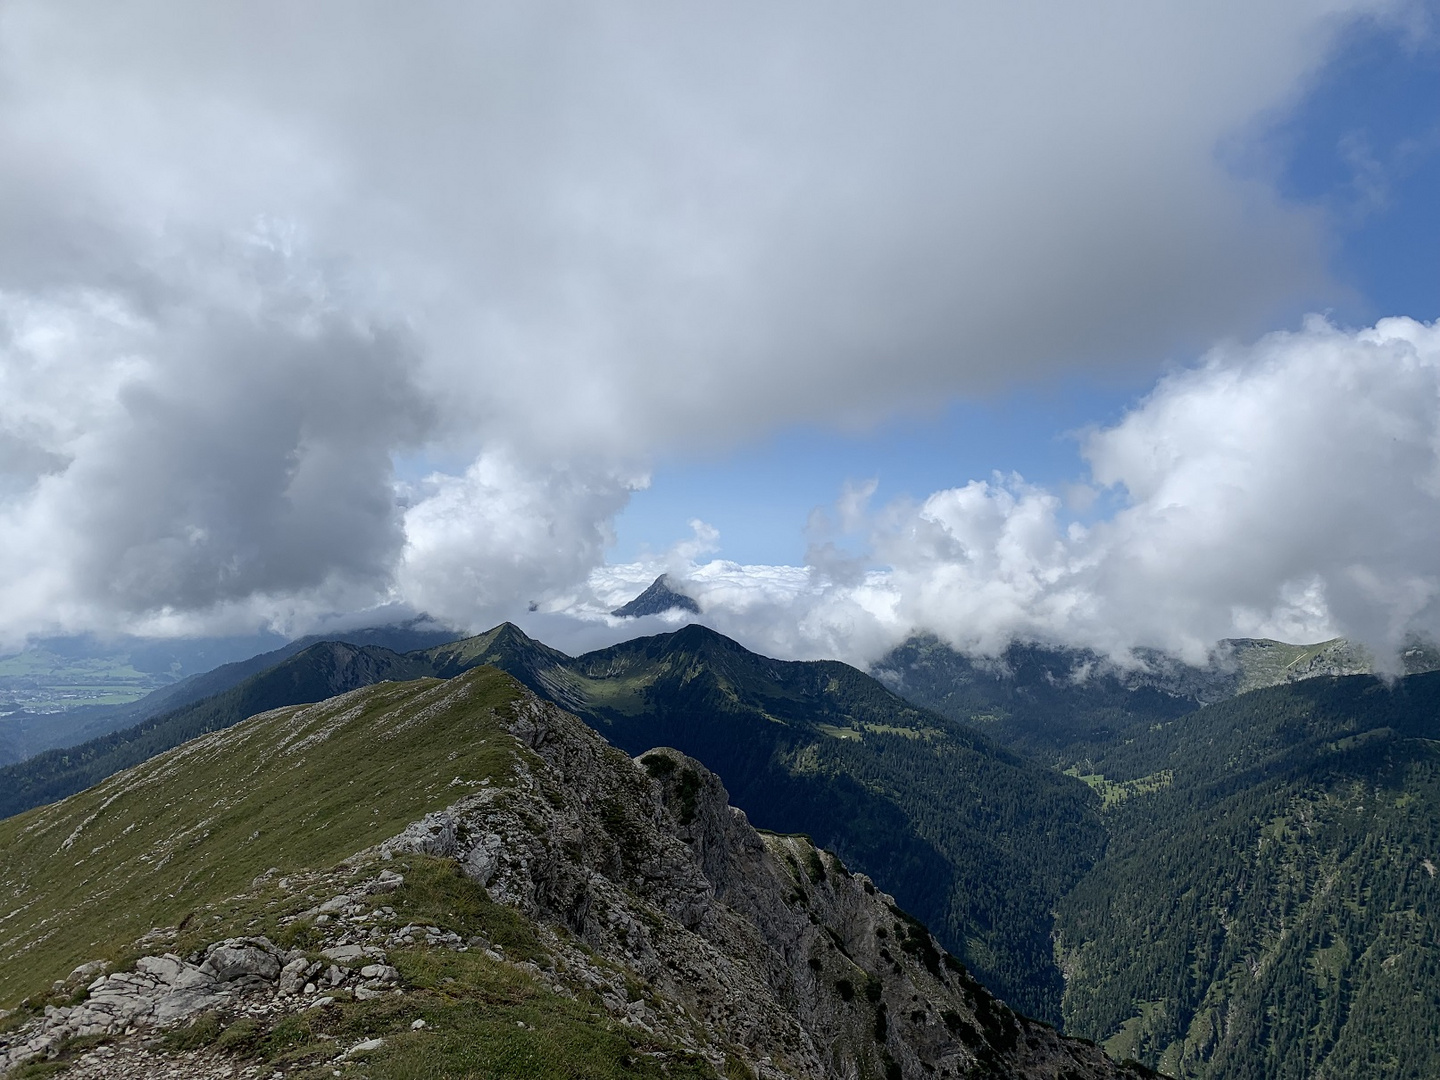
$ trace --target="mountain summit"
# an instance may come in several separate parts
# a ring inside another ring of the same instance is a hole
[[[695,600],[672,587],[668,574],[660,574],[650,586],[632,600],[611,612],[613,616],[624,618],[639,617],[664,613],[679,608],[699,615],[701,609]]]

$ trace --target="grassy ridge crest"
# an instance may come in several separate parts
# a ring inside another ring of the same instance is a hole
[[[432,679],[381,684],[311,705],[279,709],[175,748],[72,798],[0,822],[0,1002],[10,1003],[88,959],[117,955],[153,926],[184,925],[187,914],[248,887],[254,878],[274,868],[280,873],[330,865],[387,837],[481,781],[504,779],[517,744],[494,720],[523,691],[510,677],[488,667],[448,683]]]

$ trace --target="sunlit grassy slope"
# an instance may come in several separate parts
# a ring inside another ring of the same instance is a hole
[[[514,740],[501,738],[493,716],[521,691],[509,677],[488,667],[447,683],[432,679],[378,685],[314,705],[266,713],[226,732],[187,743],[66,801],[0,822],[0,1003],[8,1004],[91,958],[117,955],[152,926],[178,925],[196,908],[241,891],[262,871],[326,867],[399,831],[407,823],[455,801],[461,785],[505,774]]]
[[[316,703],[336,694],[386,680],[414,679],[432,673],[424,658],[408,657],[377,646],[359,647],[337,642],[322,642],[283,659],[226,690],[134,725],[65,749],[52,750],[0,770],[0,816],[7,816],[40,804],[56,801],[192,738],[230,726],[247,717],[284,705]]]

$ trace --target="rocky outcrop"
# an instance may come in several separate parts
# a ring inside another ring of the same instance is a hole
[[[267,1016],[330,1003],[327,991],[345,990],[360,1000],[399,990],[399,971],[385,962],[387,952],[376,946],[336,945],[321,950],[322,961],[301,950],[281,950],[265,937],[226,938],[184,958],[171,952],[141,956],[130,970],[102,974],[85,984],[105,966],[101,961],[80,966],[56,988],[74,990],[80,999],[72,1006],[47,1005],[41,1016],[15,1033],[0,1037],[0,1075],[21,1064],[50,1056],[76,1038],[136,1036],[172,1028],[207,1012]],[[397,944],[413,943],[415,932],[431,944],[456,947],[459,940],[434,927],[408,927],[390,937]],[[400,876],[389,873],[356,891],[363,896],[393,888]],[[336,898],[350,904],[351,895]]]
[[[514,784],[486,788],[415,824],[381,847],[384,857],[410,852],[451,857],[494,898],[565,932],[555,936],[553,967],[577,973],[592,967],[586,952],[624,966],[654,989],[648,1000],[612,1002],[620,1018],[720,1061],[722,1050],[741,1056],[760,1077],[962,1076],[1107,1077],[1128,1074],[1092,1045],[1062,1038],[1048,1027],[1018,1016],[990,995],[883,891],[801,837],[761,834],[731,805],[720,780],[696,761],[665,747],[628,760],[567,712],[531,697],[515,707],[509,728],[527,750]]]
[[[47,1006],[42,1019],[7,1042],[0,1040],[0,1072],[47,1054],[72,1038],[116,1035],[168,1027],[208,1010],[233,1009],[258,991],[268,997],[288,960],[267,938],[229,939],[212,944],[203,955],[186,960],[172,954],[141,956],[132,970],[100,975],[89,983],[84,1000],[72,1006]],[[85,965],[71,973],[69,982],[77,983],[93,972],[95,965]]]

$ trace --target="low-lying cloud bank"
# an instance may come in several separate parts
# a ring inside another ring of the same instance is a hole
[[[867,507],[853,493],[837,514],[866,549],[862,558],[844,559],[821,547],[808,567],[746,566],[702,560],[692,545],[661,561],[596,570],[584,595],[560,598],[556,606],[593,621],[663,569],[703,606],[705,622],[774,654],[871,660],[914,630],[930,630],[963,650],[994,653],[1015,637],[1087,646],[1117,656],[1138,645],[1162,647],[1198,661],[1223,636],[1261,636],[1308,642],[1344,634],[1391,656],[1411,631],[1437,636],[1440,618],[1440,327],[1395,317],[1354,333],[1313,318],[1299,332],[1271,334],[1253,346],[1217,348],[1199,366],[1167,376],[1117,424],[1082,436],[1090,474],[1068,497],[1002,475],[935,493],[921,503]]]

